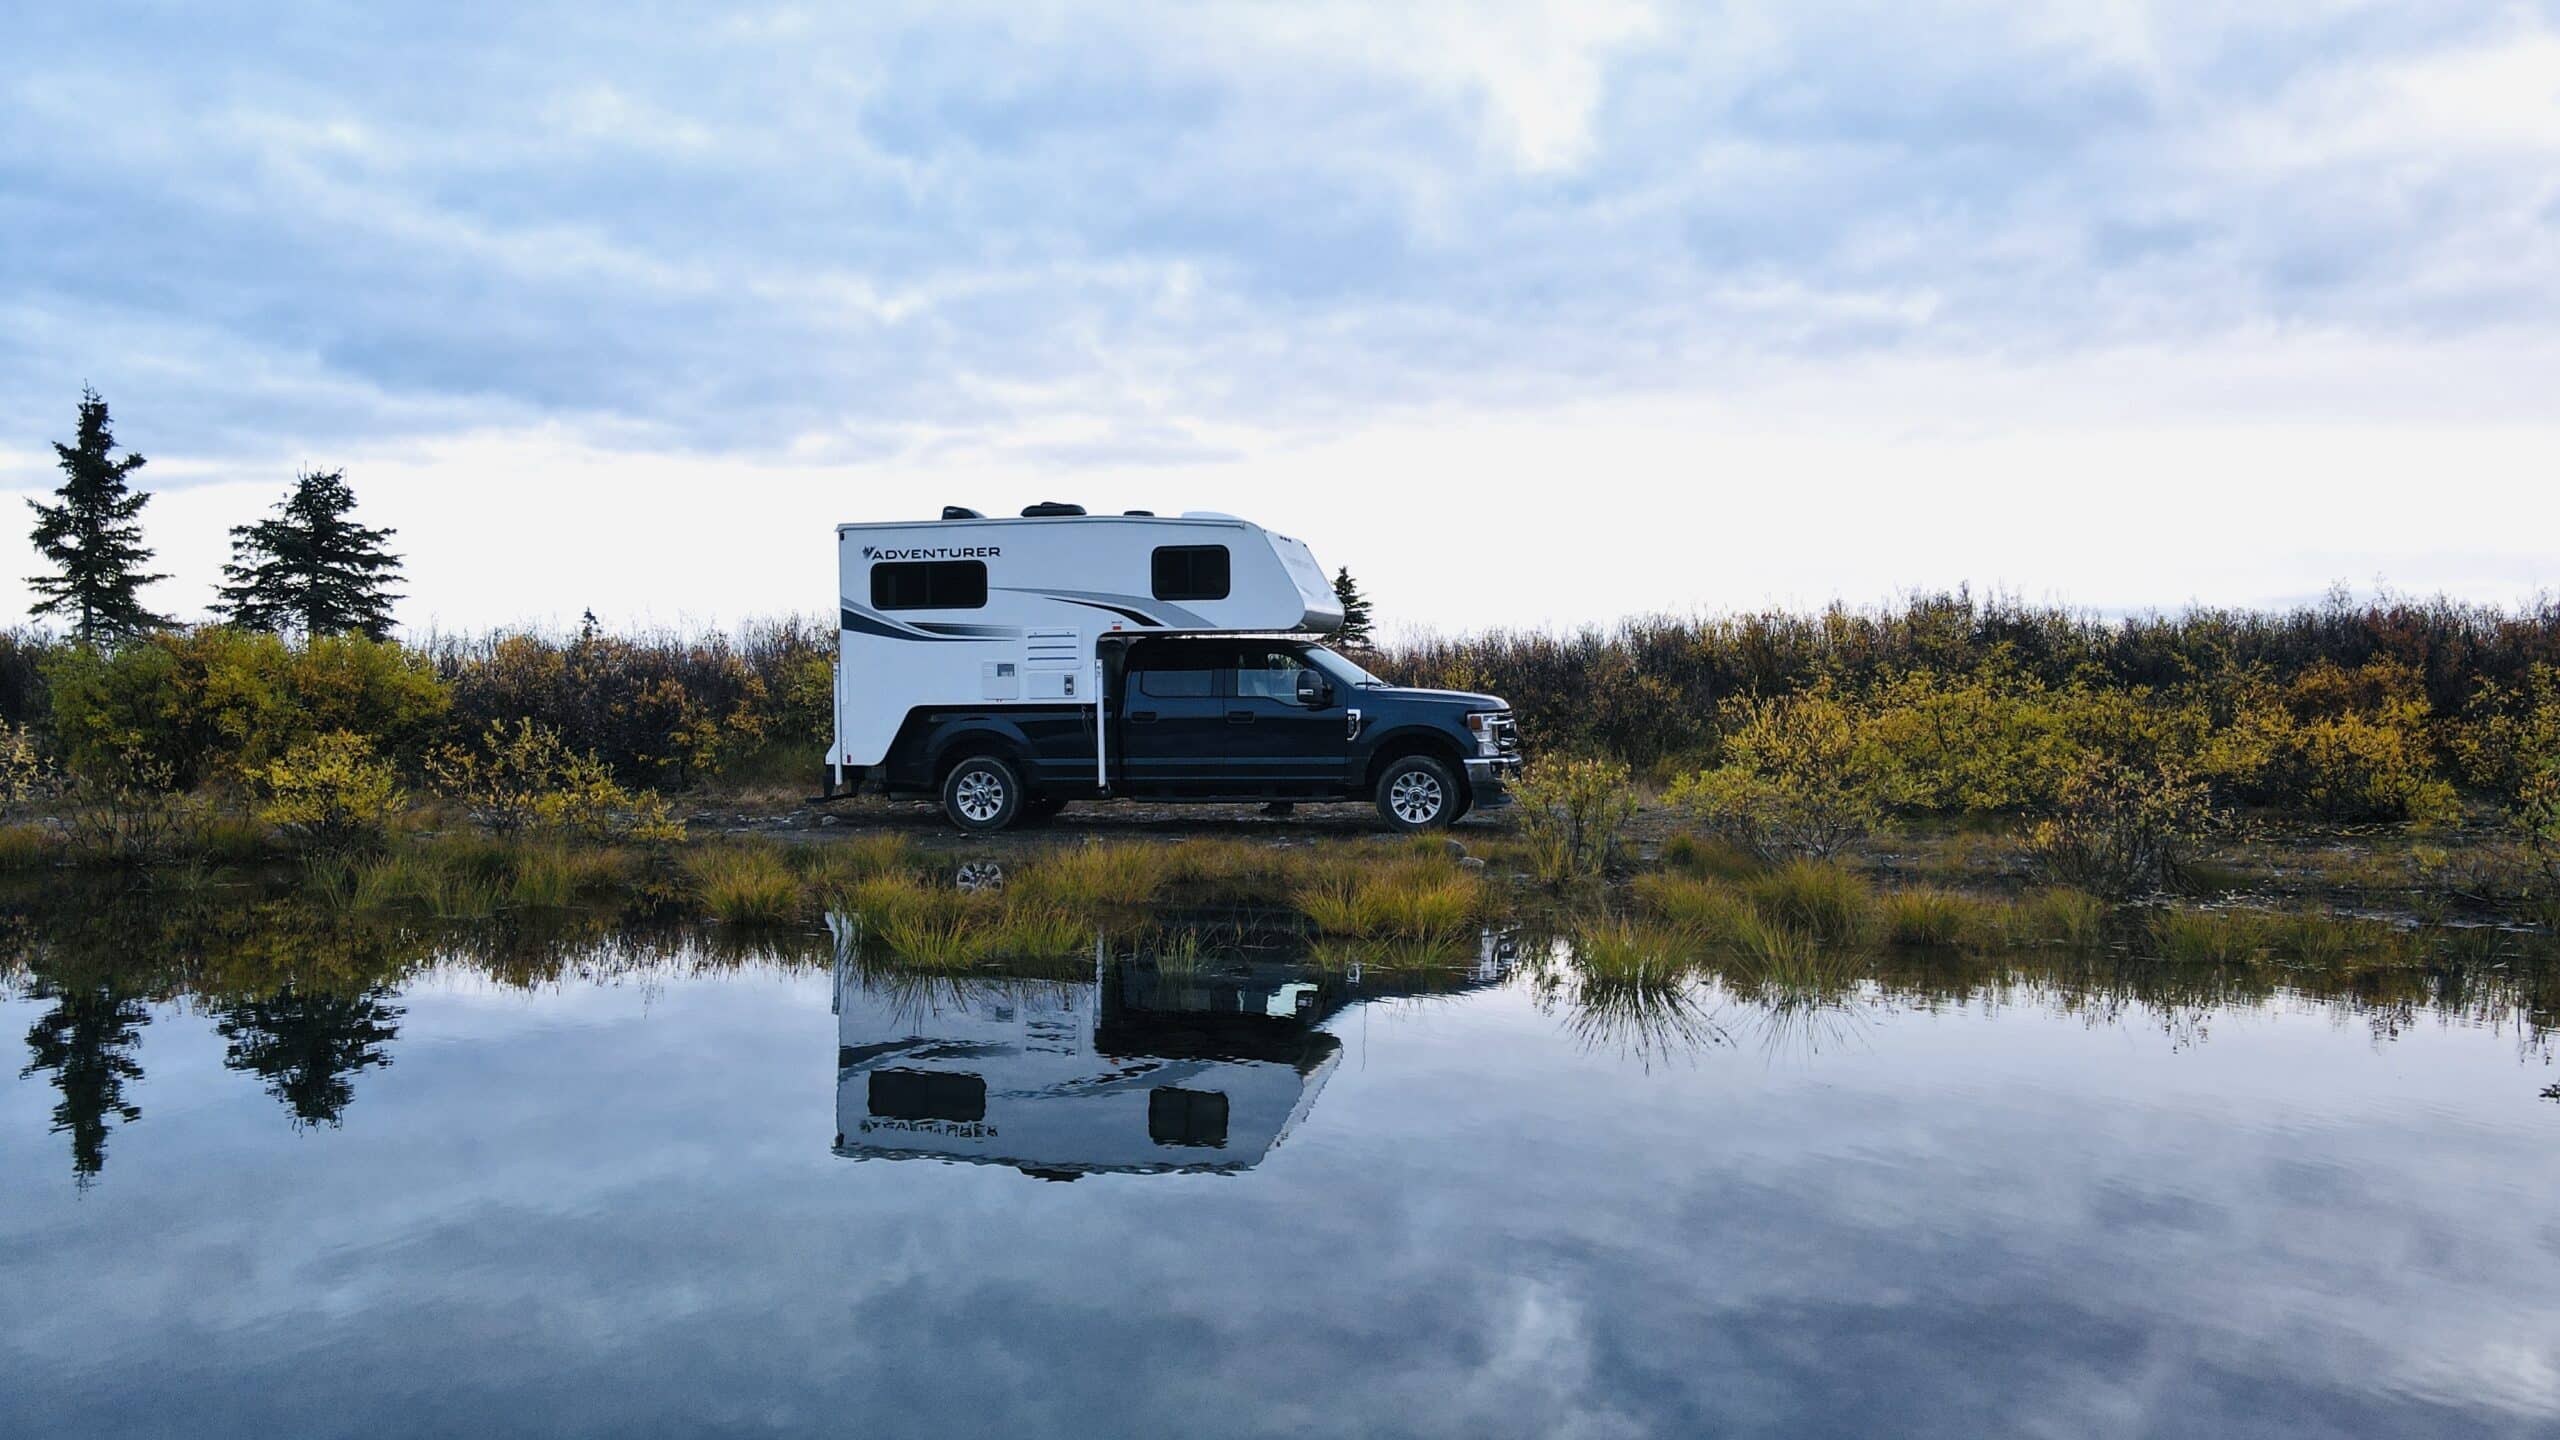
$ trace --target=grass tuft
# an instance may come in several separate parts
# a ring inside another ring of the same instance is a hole
[[[1977,899],[1931,885],[1886,893],[1877,903],[1878,925],[1888,943],[1907,946],[1941,948],[1980,944],[1993,934],[1991,907]]]
[[[832,905],[855,886],[879,876],[899,874],[914,870],[920,862],[916,845],[908,836],[891,832],[872,832],[824,843],[791,846],[790,862],[817,893]]]
[[[59,834],[43,826],[30,824],[0,825],[0,871],[36,868],[52,864],[61,857],[64,848]]]
[[[1656,873],[1639,876],[1632,887],[1637,901],[1649,912],[1705,944],[1732,945],[1756,918],[1751,902],[1728,882],[1679,874]]]
[[[1013,893],[1079,914],[1091,914],[1113,908],[1148,904],[1163,890],[1171,870],[1166,847],[1139,843],[1111,843],[1089,839],[1038,855],[1007,886]]]
[[[1798,858],[1747,882],[1744,889],[1762,918],[1801,932],[1816,942],[1835,945],[1853,941],[1864,932],[1873,911],[1873,897],[1862,881],[1836,863]]]
[[[1617,917],[1586,921],[1573,932],[1571,947],[1574,962],[1586,975],[1615,984],[1660,987],[1679,985],[1695,970],[1695,938],[1678,927]]]
[[[799,878],[776,847],[765,845],[715,845],[693,851],[684,856],[684,864],[706,911],[719,920],[738,925],[775,925],[804,917],[808,905]]]
[[[1399,845],[1385,849],[1381,860],[1352,855],[1338,858],[1293,889],[1292,900],[1321,933],[1367,939],[1403,939],[1447,944],[1463,938],[1473,929],[1487,899],[1479,873],[1459,868],[1446,852]]]
[[[2156,913],[2150,921],[2150,937],[2161,959],[2185,963],[2240,964],[2258,959],[2267,951],[2270,927],[2263,916],[2244,911],[2213,911],[2169,907]]]
[[[2056,886],[2031,891],[2017,902],[2011,913],[2014,937],[2024,941],[2055,944],[2084,949],[2098,946],[2104,939],[2107,910],[2106,903],[2090,893],[2072,888]]]
[[[1743,881],[1764,873],[1769,867],[1750,851],[1724,838],[1682,834],[1666,843],[1662,853],[1663,864],[1679,874],[1697,878],[1730,881]]]

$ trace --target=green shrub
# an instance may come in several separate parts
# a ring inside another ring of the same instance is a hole
[[[1638,805],[1628,767],[1620,761],[1595,758],[1554,757],[1534,761],[1512,787],[1522,841],[1533,874],[1550,884],[1602,875],[1615,858],[1621,833]]]
[[[355,637],[328,637],[297,647],[274,635],[206,626],[189,632],[160,631],[113,650],[66,645],[47,658],[43,669],[56,736],[69,770],[84,779],[128,788],[151,783],[179,790],[229,778],[279,758],[296,745],[336,730],[361,735],[394,762],[415,758],[440,725],[450,698],[422,658],[394,644]]]
[[[0,722],[0,814],[12,814],[57,799],[63,788],[62,778],[37,744],[32,728],[22,724]]]
[[[1851,707],[1826,689],[1767,700],[1738,702],[1726,708],[1725,761],[1717,767],[1680,778],[1670,793],[1671,803],[1692,812],[1709,831],[1772,863],[1795,858],[1828,858],[1883,826],[1893,792],[1891,768],[1885,757],[1863,744]]]
[[[2098,760],[2077,771],[2063,783],[2054,813],[2032,825],[2026,836],[2031,862],[2050,880],[2118,899],[2163,888],[2175,881],[2194,843],[2206,833],[2213,819],[2204,785],[2166,768],[2146,770]]]

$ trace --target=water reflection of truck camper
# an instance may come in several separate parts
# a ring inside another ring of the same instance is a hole
[[[1209,961],[1171,973],[1145,961],[1099,957],[1090,978],[1052,980],[986,975],[931,977],[861,966],[848,932],[842,932],[834,996],[839,1039],[836,1153],[852,1158],[926,1158],[1008,1165],[1048,1179],[1089,1173],[1229,1172],[1250,1169],[1288,1136],[1309,1112],[1340,1057],[1341,1042],[1319,1025],[1355,997],[1351,981],[1301,964],[1248,956]],[[1461,984],[1499,978],[1499,962],[1487,962]]]
[[[1037,1174],[1242,1170],[1259,1162],[1303,1118],[1339,1057],[1340,1041],[1313,1026],[1294,981],[1232,994],[1229,1009],[1167,1013],[1126,1007],[1101,979],[1061,982],[999,977],[939,979],[862,974],[839,969],[838,1153],[854,1157],[926,1157],[1006,1164]]]

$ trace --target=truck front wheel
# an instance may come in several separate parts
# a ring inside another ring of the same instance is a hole
[[[948,818],[961,830],[974,833],[994,832],[1010,827],[1024,810],[1024,788],[1012,764],[994,755],[978,755],[963,759],[947,773],[941,790],[942,806]]]
[[[1396,760],[1380,775],[1375,799],[1382,817],[1395,829],[1412,832],[1443,828],[1453,821],[1462,808],[1460,785],[1453,771],[1444,763],[1428,755],[1413,755]]]

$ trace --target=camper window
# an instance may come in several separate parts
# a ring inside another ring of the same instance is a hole
[[[892,562],[875,564],[871,571],[872,605],[879,610],[944,609],[974,609],[986,606],[988,592],[987,569],[983,561]]]
[[[1230,595],[1230,555],[1226,546],[1170,546],[1155,548],[1152,557],[1153,594],[1158,600],[1179,601],[1222,600]]]

